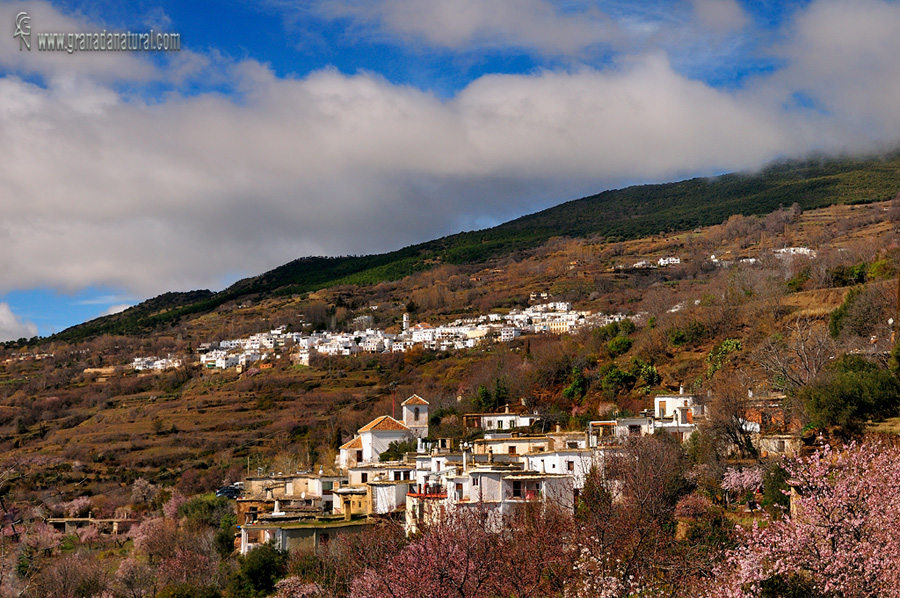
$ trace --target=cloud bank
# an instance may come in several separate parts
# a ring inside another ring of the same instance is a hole
[[[450,98],[391,82],[372,72],[349,74],[327,69],[296,77],[280,77],[262,63],[187,52],[162,65],[119,54],[102,63],[94,55],[50,57],[20,54],[12,39],[0,38],[0,62],[8,71],[0,80],[0,135],[6,150],[0,173],[2,291],[40,286],[72,291],[91,285],[122,289],[137,296],[202,287],[219,288],[238,277],[255,274],[303,255],[367,253],[385,251],[464,229],[487,225],[585,194],[632,182],[659,181],[757,167],[774,158],[814,150],[863,149],[900,140],[900,116],[891,100],[899,96],[900,9],[892,4],[867,0],[851,3],[816,1],[795,15],[784,42],[767,49],[784,66],[735,89],[718,88],[682,73],[660,47],[624,52],[605,64],[479,76]],[[573,56],[595,42],[627,47],[627,28],[599,12],[584,20],[536,0],[529,17],[499,18],[514,9],[508,1],[465,3],[454,16],[426,10],[432,3],[386,0],[372,5],[335,3],[330,9],[384,29],[384,35],[427,37],[427,42],[451,48],[514,42]],[[731,33],[748,27],[748,18],[734,1],[697,0],[690,5],[705,29]],[[148,99],[132,92],[135,82],[164,82],[176,91]],[[192,79],[220,82],[232,93],[195,93],[177,86]],[[47,4],[35,6],[68,27],[88,27],[89,23],[69,22]],[[7,6],[0,16],[5,23],[15,7]]]
[[[0,342],[22,338],[31,338],[37,334],[37,326],[30,322],[23,322],[11,309],[8,303],[0,302]]]

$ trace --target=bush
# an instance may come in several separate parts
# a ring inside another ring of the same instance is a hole
[[[585,396],[590,382],[584,377],[581,368],[575,367],[572,372],[572,381],[570,385],[563,390],[563,396],[567,399],[574,401],[579,401]]]
[[[805,404],[814,424],[818,426],[839,426],[853,432],[863,422],[870,419],[881,419],[895,415],[898,410],[898,397],[900,397],[900,382],[889,372],[857,355],[845,355],[835,361],[811,384],[801,390],[799,395]]]
[[[790,502],[789,496],[786,492],[790,489],[787,483],[788,475],[785,469],[777,465],[775,465],[765,472],[763,480],[763,491],[762,506],[771,511],[777,508],[788,509]]]
[[[682,328],[675,327],[668,330],[667,335],[668,340],[671,345],[677,347],[694,344],[698,342],[707,336],[708,332],[705,326],[697,320],[693,320],[686,326]]]
[[[402,441],[394,441],[390,442],[387,449],[380,454],[379,459],[382,462],[401,460],[406,453],[416,451],[418,445],[416,438],[409,438]]]
[[[187,519],[192,522],[199,523],[210,527],[217,528],[229,517],[234,518],[234,508],[230,500],[225,497],[195,496],[178,507],[178,515]]]
[[[607,343],[607,349],[611,357],[615,358],[629,351],[632,346],[633,342],[630,338],[624,336],[620,336],[613,339]]]
[[[263,545],[252,550],[247,554],[240,558],[238,569],[229,580],[228,595],[235,598],[254,598],[266,596],[275,591],[276,582],[284,576],[287,569],[288,553],[277,549],[270,545]]]

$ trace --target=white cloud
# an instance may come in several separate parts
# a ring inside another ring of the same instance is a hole
[[[146,81],[159,76],[152,64],[131,53],[123,52],[104,52],[76,53],[37,51],[37,34],[42,33],[102,32],[103,25],[62,14],[46,1],[29,1],[25,2],[0,2],[0,23],[9,28],[0,37],[0,68],[13,69],[50,77],[85,75],[108,81]],[[12,35],[17,15],[24,10],[30,16],[31,36],[31,51],[24,49],[19,39]]]
[[[101,313],[100,316],[106,316],[115,314],[120,313],[133,306],[133,304],[129,304],[119,304],[113,305],[108,308]]]
[[[512,47],[537,50],[545,53],[571,55],[580,53],[583,49],[596,44],[610,45],[622,41],[622,36],[616,25],[602,12],[594,8],[586,8],[573,12],[561,11],[554,3],[546,0],[456,0],[452,2],[440,2],[432,0],[332,0],[318,4],[319,12],[331,18],[350,17],[363,27],[387,32],[394,35],[423,41],[430,45],[454,49],[477,47]]]
[[[727,33],[744,28],[749,23],[749,19],[736,0],[691,0],[695,15],[703,25],[719,33]]]
[[[75,303],[78,305],[107,305],[115,303],[121,303],[125,301],[133,301],[133,298],[121,295],[101,295],[103,296],[92,297],[92,298],[80,300]]]
[[[252,274],[302,255],[356,253],[386,250],[454,231],[472,219],[507,217],[614,182],[636,177],[662,179],[696,170],[713,171],[760,163],[794,144],[782,121],[731,96],[679,76],[657,55],[614,70],[483,77],[449,101],[366,74],[351,76],[324,70],[301,80],[278,79],[264,67],[252,62],[238,64],[230,75],[250,89],[240,105],[222,96],[176,97],[152,106],[126,102],[95,82],[43,89],[11,77],[0,81],[0,127],[9,152],[0,171],[4,284],[13,287],[49,285],[71,291],[89,283],[146,294],[172,289],[221,286],[226,272]]]
[[[818,0],[799,13],[787,42],[777,50],[787,66],[776,74],[767,85],[786,95],[797,91],[810,99],[823,118],[838,125],[845,140],[853,139],[857,146],[876,141],[896,144],[900,122],[900,113],[897,109],[897,100],[900,96],[900,42],[900,8],[897,4],[875,0],[861,0],[850,2],[831,0]]]
[[[8,303],[0,302],[0,342],[22,338],[30,338],[37,335],[37,326],[30,322],[24,322],[13,313]]]

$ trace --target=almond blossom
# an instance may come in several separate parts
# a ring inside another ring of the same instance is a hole
[[[710,589],[708,596],[759,597],[773,583],[790,584],[823,594],[849,598],[900,597],[900,528],[896,524],[900,514],[900,448],[876,442],[867,442],[837,451],[827,447],[807,458],[785,462],[793,491],[791,513],[780,521],[767,521],[765,525],[755,525],[743,533],[742,545],[728,554],[726,563],[719,569],[715,586]]]

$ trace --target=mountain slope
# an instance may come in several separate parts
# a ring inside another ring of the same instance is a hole
[[[340,284],[369,284],[398,279],[438,263],[475,264],[536,247],[556,236],[580,237],[601,236],[609,240],[624,240],[721,223],[733,214],[760,215],[797,203],[804,210],[842,203],[861,203],[890,199],[900,191],[900,154],[865,158],[822,158],[774,163],[758,173],[729,174],[714,178],[698,178],[672,183],[634,186],[578,199],[485,230],[465,232],[383,254],[365,256],[300,258],[256,277],[241,280],[221,292],[168,293],[119,313],[70,328],[52,337],[70,342],[103,334],[136,334],[174,323],[187,316],[207,312],[227,302],[253,295],[308,292]]]

